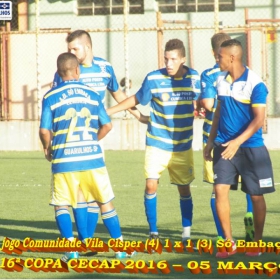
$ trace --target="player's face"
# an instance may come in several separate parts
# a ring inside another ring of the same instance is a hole
[[[179,51],[177,50],[173,50],[171,51],[166,51],[164,55],[164,59],[166,68],[167,71],[170,76],[178,77],[182,77],[183,75],[183,66],[185,62],[185,57],[183,57],[181,56]]]
[[[78,38],[72,41],[73,42],[68,43],[68,51],[75,55],[77,58],[80,64],[83,64],[85,60],[86,60],[88,47]]]
[[[218,56],[218,60],[219,66],[222,72],[223,71],[228,71],[231,64],[231,56],[227,48],[220,48],[219,51]]]

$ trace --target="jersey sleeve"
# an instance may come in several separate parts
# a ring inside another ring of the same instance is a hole
[[[115,74],[114,71],[113,67],[111,65],[107,65],[107,67],[106,65],[107,71],[110,75],[110,80],[108,84],[107,85],[107,89],[112,92],[116,92],[119,88],[119,85]]]
[[[40,124],[40,128],[51,130],[52,130],[52,114],[50,106],[48,100],[44,98],[42,104],[42,112]]]
[[[201,75],[201,92],[200,99],[212,98],[216,98],[217,93],[216,86],[216,76],[214,75],[209,75],[205,74],[209,71],[204,71]]]
[[[194,74],[193,83],[193,90],[195,94],[194,93],[194,97],[193,100],[197,100],[199,98],[201,91],[201,86],[200,77],[197,71],[195,75]]]
[[[98,113],[98,117],[99,125],[104,125],[111,122],[111,120],[106,111],[104,105],[101,100],[100,96],[98,96],[99,108]]]
[[[58,73],[56,72],[54,76],[53,83],[52,84],[52,88],[57,87],[62,81],[62,80]]]
[[[253,107],[263,106],[266,105],[266,99],[268,94],[268,90],[266,86],[263,82],[258,83],[253,89],[251,97],[251,103]]]
[[[149,83],[148,76],[146,76],[145,80],[143,82],[141,87],[136,94],[136,97],[140,104],[144,106],[148,104],[151,100],[152,99],[152,95]]]

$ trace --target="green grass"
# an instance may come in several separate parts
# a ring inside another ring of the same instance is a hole
[[[0,152],[0,158],[1,178],[0,182],[1,192],[0,236],[1,246],[4,237],[22,240],[28,237],[35,239],[58,239],[59,233],[55,222],[53,208],[48,205],[50,189],[50,165],[39,152]],[[143,199],[145,181],[143,168],[144,164],[144,151],[106,151],[106,162],[115,194],[114,204],[119,216],[124,238],[128,240],[146,241],[148,234],[148,227],[144,210]],[[26,267],[20,272],[8,272],[0,268],[0,278],[56,278],[112,278],[120,279],[143,278],[149,279],[168,278],[262,278],[271,278],[264,274],[244,275],[220,275],[217,271],[217,260],[215,256],[216,248],[213,254],[205,253],[166,253],[149,255],[145,253],[139,253],[133,260],[138,261],[143,260],[147,263],[152,261],[159,262],[165,260],[169,263],[171,272],[167,274],[140,273],[132,274],[125,270],[118,274],[100,273],[79,273],[69,268],[69,273],[35,272]],[[202,152],[195,152],[195,158],[196,178],[191,187],[194,205],[194,213],[192,231],[192,239],[196,240],[200,239],[215,240],[216,232],[210,208],[211,185],[202,182]],[[159,182],[158,195],[158,226],[162,240],[168,239],[173,243],[181,240],[181,220],[179,208],[179,198],[177,188],[169,184],[168,172],[164,172]],[[264,233],[264,241],[280,242],[279,234],[280,230],[279,217],[280,212],[278,191],[265,196],[267,204],[267,215]],[[243,219],[246,209],[246,203],[245,194],[239,190],[230,192],[232,226],[233,236],[238,239],[244,239],[245,234],[244,230]],[[233,256],[228,260],[236,263],[243,262],[247,265],[249,260],[263,263],[272,262],[280,263],[280,257],[274,253],[267,253],[256,259],[246,258],[240,253]],[[62,253],[51,253],[25,252],[21,255],[7,255],[0,251],[0,261],[4,258],[19,257],[24,260],[28,258],[60,258]],[[209,261],[212,268],[212,274],[192,274],[187,267],[190,261],[200,262]],[[280,151],[271,151],[276,186],[277,190],[280,182]],[[100,218],[95,236],[107,242],[109,236]],[[103,253],[94,258],[111,261],[114,259],[114,254],[112,250],[108,253]],[[183,266],[185,272],[175,272],[172,266],[176,264]],[[279,278],[280,274],[276,273],[272,278]],[[130,259],[122,260],[123,264]]]

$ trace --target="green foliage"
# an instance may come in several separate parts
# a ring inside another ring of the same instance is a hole
[[[53,208],[48,205],[50,190],[50,163],[44,159],[43,153],[35,152],[0,152],[1,179],[0,184],[1,190],[0,235],[1,247],[4,237],[23,240],[27,237],[35,239],[56,239],[60,236],[55,222]],[[123,235],[125,240],[133,240],[146,242],[148,235],[148,227],[144,210],[143,199],[145,182],[144,175],[144,151],[106,151],[106,162],[115,195],[114,205],[118,213],[122,228]],[[118,279],[145,278],[149,279],[170,278],[251,278],[261,279],[267,275],[228,275],[218,274],[217,267],[218,261],[215,257],[216,247],[213,254],[205,253],[167,253],[164,249],[162,254],[154,254],[140,253],[132,260],[149,263],[153,260],[157,263],[166,260],[170,266],[170,273],[166,274],[140,273],[132,274],[124,270],[120,273],[113,274],[105,273],[78,273],[71,269],[69,273],[49,272],[35,272],[25,267],[22,272],[8,272],[0,267],[0,278],[56,278],[74,278],[114,278]],[[196,178],[191,185],[194,207],[194,214],[192,230],[192,237],[194,241],[205,239],[209,242],[215,242],[216,232],[210,207],[210,201],[212,186],[202,182],[202,152],[194,152]],[[159,182],[158,195],[158,225],[161,239],[164,243],[168,239],[173,243],[181,240],[181,220],[177,187],[169,184],[168,171],[164,171]],[[279,242],[279,234],[280,230],[279,219],[280,210],[278,192],[265,196],[267,204],[267,215],[264,233],[264,241]],[[246,195],[239,190],[230,193],[233,236],[237,239],[245,239],[245,234],[243,219],[246,209]],[[258,258],[245,258],[243,254],[239,253],[224,261],[243,262],[247,266],[249,261],[255,261],[263,263],[270,262],[280,263],[279,256],[274,253],[267,253]],[[0,251],[0,262],[4,258],[18,257],[24,260],[28,258],[60,258],[62,253],[38,252],[25,252],[21,255],[8,255]],[[199,264],[203,261],[209,261],[212,267],[212,274],[192,274],[188,268],[192,261]],[[275,178],[276,190],[280,181],[279,151],[271,151]],[[104,242],[108,242],[109,236],[100,217],[95,236],[101,238]],[[102,253],[88,259],[94,258],[111,261],[114,259],[114,251]],[[184,272],[176,272],[172,266],[178,264],[184,268]],[[272,278],[279,278],[280,274],[276,273]],[[126,259],[121,261],[125,264],[130,259]],[[75,237],[77,233],[73,222]]]

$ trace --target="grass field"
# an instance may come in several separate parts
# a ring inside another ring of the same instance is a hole
[[[22,240],[28,237],[35,239],[56,239],[60,236],[55,222],[53,208],[48,205],[49,195],[50,165],[39,152],[0,152],[1,178],[0,182],[1,190],[0,234],[1,248],[4,237]],[[71,269],[67,272],[35,272],[25,267],[21,272],[8,272],[0,267],[0,278],[53,278],[58,279],[97,278],[123,279],[140,278],[152,279],[165,278],[250,278],[255,279],[268,278],[280,278],[280,271],[270,277],[265,274],[243,275],[217,274],[217,260],[215,256],[216,248],[213,254],[205,253],[169,253],[155,254],[139,253],[133,260],[149,263],[153,260],[157,263],[166,260],[170,266],[170,273],[164,274],[160,271],[156,274],[150,272],[146,274],[141,272],[132,274],[124,270],[120,273],[79,273]],[[126,240],[146,241],[148,234],[148,227],[144,210],[143,199],[144,186],[145,182],[143,169],[144,163],[144,151],[106,151],[106,162],[116,197],[114,203],[120,219],[123,235]],[[210,207],[210,198],[212,186],[202,182],[202,152],[195,152],[195,164],[196,178],[191,187],[194,205],[194,214],[192,230],[192,239],[196,240],[200,239],[215,240],[216,233]],[[181,219],[179,209],[179,199],[176,187],[169,184],[168,174],[166,171],[160,180],[158,192],[158,225],[162,241],[168,239],[173,243],[181,240]],[[280,208],[278,189],[275,193],[266,195],[267,209],[267,215],[263,241],[280,242]],[[240,191],[232,191],[230,195],[233,236],[237,239],[244,239],[245,235],[243,220],[246,208],[245,194]],[[238,253],[227,260],[236,263],[243,261],[245,265],[254,261],[264,264],[268,262],[276,262],[280,267],[280,257],[274,253],[267,253],[257,258],[246,258],[244,254]],[[8,255],[0,251],[0,262],[5,258],[19,257],[24,260],[28,258],[60,258],[62,253],[51,253],[25,252],[21,255]],[[192,261],[199,264],[203,261],[209,261],[213,270],[210,274],[192,274],[187,267]],[[277,190],[280,182],[280,151],[271,151],[276,186]],[[106,243],[109,236],[100,218],[95,237],[99,237]],[[91,258],[110,261],[114,259],[114,252],[110,251]],[[184,272],[178,272],[174,270],[173,265],[182,265]],[[122,261],[124,264],[127,259]]]

